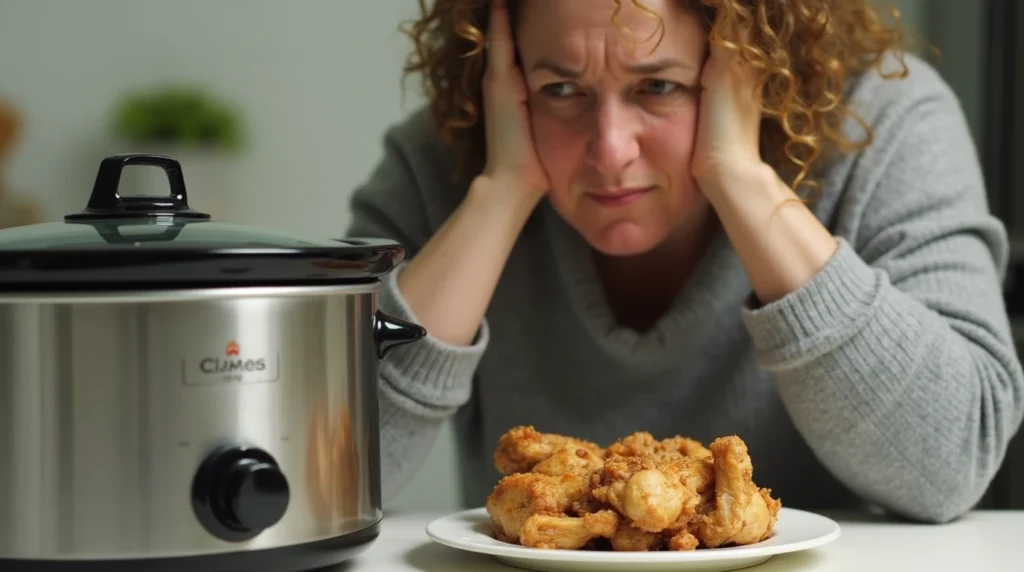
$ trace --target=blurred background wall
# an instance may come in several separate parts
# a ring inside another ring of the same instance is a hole
[[[402,117],[399,71],[409,44],[396,29],[399,22],[416,14],[415,1],[285,0],[0,0],[0,93],[18,109],[25,123],[21,141],[11,154],[7,177],[11,187],[42,200],[51,219],[83,206],[99,161],[105,154],[137,148],[111,133],[119,99],[131,93],[171,85],[198,86],[212,99],[236,109],[246,136],[240,153],[203,157],[191,187],[197,203],[217,201],[218,216],[330,236],[336,235],[349,223],[346,205],[349,191],[361,180],[380,153],[379,134],[386,125]],[[407,109],[419,103],[415,82],[411,82]]]
[[[175,0],[0,0],[0,98],[13,106],[21,123],[21,134],[0,160],[0,211],[17,198],[36,202],[44,218],[55,220],[85,206],[99,160],[110,153],[146,149],[114,133],[113,124],[124,96],[169,85],[198,86],[203,96],[230,108],[244,138],[240,150],[216,149],[203,153],[160,148],[181,156],[193,202],[219,218],[337,237],[349,222],[347,203],[351,190],[365,178],[379,156],[381,131],[421,103],[415,79],[403,99],[399,72],[410,44],[397,30],[399,23],[417,13],[417,0]],[[944,51],[936,65],[962,97],[965,111],[980,145],[986,143],[992,120],[985,115],[990,95],[985,92],[988,42],[994,37],[985,16],[990,2],[979,0],[897,0],[907,25]],[[452,508],[459,502],[451,430],[446,430],[414,483],[390,508]],[[162,181],[139,173],[134,182],[160,193]]]

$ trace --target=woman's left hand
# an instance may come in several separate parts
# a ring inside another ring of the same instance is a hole
[[[759,137],[761,117],[761,99],[759,93],[755,93],[757,69],[741,60],[738,53],[711,43],[710,54],[701,73],[701,94],[695,147],[691,165],[692,175],[705,195],[717,193],[736,176],[752,169],[760,169],[764,167],[759,148]]]
[[[702,90],[695,147],[691,167],[693,176],[700,190],[715,211],[751,281],[756,298],[763,304],[777,300],[803,286],[827,263],[839,245],[836,240],[760,155],[761,93],[755,93],[759,70],[741,61],[737,53],[712,45],[701,76]],[[793,208],[779,209],[788,202]]]

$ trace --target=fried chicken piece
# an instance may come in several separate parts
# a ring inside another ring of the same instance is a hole
[[[555,452],[534,466],[531,472],[555,476],[569,474],[584,474],[588,475],[602,467],[605,460],[588,448],[570,446]]]
[[[781,499],[773,498],[771,489],[763,487],[758,487],[758,492],[762,499],[768,511],[769,520],[762,533],[755,542],[759,542],[767,539],[771,537],[774,531],[778,518],[778,514],[781,509],[782,505]]]
[[[635,432],[606,447],[606,456],[641,456],[650,457],[657,461],[667,461],[683,457],[712,457],[711,452],[698,441],[689,437],[676,436],[660,440],[655,439],[649,432]]]
[[[694,518],[699,515],[702,508],[706,507],[713,498],[715,478],[713,458],[700,456],[702,457],[685,457],[658,464],[657,468],[669,478],[679,483],[685,491],[683,507],[674,523],[665,527],[664,531],[671,537],[687,529]]]
[[[520,542],[523,546],[546,549],[567,549],[572,550],[584,547],[595,538],[612,538],[618,529],[621,519],[620,515],[612,510],[603,510],[578,517],[562,515],[534,514],[525,521],[520,530]]]
[[[673,453],[677,453],[684,457],[703,458],[701,457],[712,458],[712,452],[701,443],[695,439],[678,436],[664,439],[660,442],[661,451],[663,455]]]
[[[657,468],[678,478],[683,485],[700,495],[712,490],[715,482],[715,467],[713,457],[686,457],[658,463]]]
[[[496,539],[538,548],[581,550],[652,551],[664,550],[686,551],[732,545],[752,544],[771,537],[782,502],[772,498],[770,489],[760,488],[753,482],[753,466],[746,445],[737,435],[715,439],[708,448],[696,440],[678,435],[660,441],[647,432],[634,432],[604,449],[592,442],[556,434],[537,432],[533,426],[518,426],[501,437],[494,455],[495,468],[505,474],[486,501],[486,508],[496,528]]]
[[[708,512],[713,505],[715,476],[713,458],[699,456],[697,457],[684,457],[658,464],[657,468],[671,478],[678,481],[686,491],[685,501],[676,521],[663,529],[667,538],[679,537],[672,541],[679,547],[672,550],[691,549],[693,548],[680,548],[696,540],[687,538],[683,533],[687,532],[694,518]]]
[[[640,456],[622,457],[610,456],[606,458],[604,465],[601,470],[595,473],[594,479],[599,479],[605,484],[613,480],[627,480],[632,476],[637,473],[644,470],[655,469],[666,465],[667,463],[651,456]]]
[[[659,532],[670,526],[678,520],[683,512],[687,501],[687,491],[678,480],[657,469],[645,469],[635,474],[623,484],[621,491],[614,485],[609,494],[609,502],[632,520],[637,528],[651,532]]]
[[[715,474],[714,503],[709,512],[695,519],[690,531],[706,546],[712,548],[732,544],[753,544],[771,536],[782,503],[772,498],[768,489],[760,489],[752,480],[753,472],[752,463],[745,443],[737,435],[717,438],[709,447],[713,455]]]
[[[592,475],[603,468],[604,460],[587,448],[570,447],[556,452],[546,459],[534,466],[531,472],[552,476],[575,475],[586,478],[589,484]],[[588,487],[587,494],[573,501],[572,505],[567,512],[570,516],[581,516],[602,511],[610,508],[607,504],[599,501],[591,495]]]
[[[660,465],[648,457],[628,457],[613,457],[607,460],[603,470],[597,476],[598,483],[591,493],[597,500],[608,503],[630,520],[635,527],[646,532],[658,533],[671,527],[683,528],[699,504],[700,498],[695,489],[686,484],[690,475],[684,458],[674,462]]]
[[[568,513],[577,516],[594,513],[614,508],[607,503],[595,498],[592,491],[582,498],[574,502]]]
[[[530,471],[539,463],[561,450],[572,448],[583,449],[600,458],[604,458],[604,450],[595,443],[551,433],[540,433],[532,426],[518,426],[511,429],[499,438],[494,457],[495,468],[504,475]]]
[[[565,514],[574,504],[590,494],[590,477],[586,475],[573,474],[554,476],[537,473],[517,473],[502,478],[496,485],[486,501],[486,509],[496,528],[496,538],[511,543],[518,543],[523,524],[532,516],[538,514],[556,516]]]
[[[632,457],[638,457],[653,456],[659,449],[659,442],[648,432],[635,432],[611,444],[606,449],[606,456]]]
[[[663,545],[663,535],[659,533],[644,531],[634,526],[629,520],[623,519],[620,523],[614,534],[611,538],[611,545],[613,550],[622,552],[653,551],[658,551],[662,549]]]
[[[689,531],[684,529],[670,536],[667,541],[666,548],[672,551],[692,551],[697,549],[700,543],[699,539]]]

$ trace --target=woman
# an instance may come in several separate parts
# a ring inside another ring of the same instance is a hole
[[[786,506],[816,509],[874,506],[923,522],[946,522],[969,510],[987,489],[1021,420],[1023,379],[999,288],[1008,249],[1004,229],[990,213],[971,138],[954,94],[924,62],[903,53],[898,29],[884,27],[866,0],[766,0],[508,1],[439,0],[409,31],[417,46],[407,71],[423,72],[431,105],[386,133],[384,160],[354,196],[351,235],[391,237],[407,247],[409,259],[388,281],[380,303],[387,311],[425,325],[429,338],[395,352],[381,365],[382,433],[385,496],[396,494],[419,469],[443,422],[457,413],[467,505],[480,506],[498,478],[490,458],[499,435],[520,423],[605,444],[637,430],[702,440],[735,433],[748,444],[758,485],[770,487]]]

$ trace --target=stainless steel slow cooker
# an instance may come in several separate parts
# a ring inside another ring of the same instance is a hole
[[[381,519],[377,378],[378,362],[391,346],[418,341],[426,334],[420,326],[384,315],[377,309],[380,281],[405,255],[399,244],[382,240],[321,240],[296,237],[256,227],[214,221],[189,207],[181,166],[170,157],[128,153],[102,160],[86,209],[57,222],[0,230],[0,569],[8,572],[89,570],[296,571],[338,564],[358,554],[376,538]],[[122,196],[118,184],[124,166],[157,166],[167,173],[170,193],[163,197]]]

